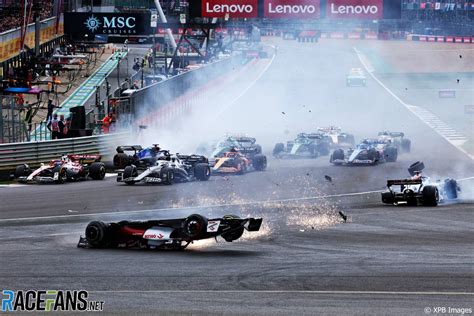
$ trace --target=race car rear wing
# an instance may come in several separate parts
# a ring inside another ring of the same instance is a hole
[[[378,135],[380,136],[387,135],[393,137],[404,137],[404,133],[402,132],[379,132]]]
[[[138,145],[127,145],[123,146],[118,146],[116,149],[117,153],[123,153],[125,151],[132,151],[137,152],[142,150],[143,149],[142,146]]]
[[[387,180],[387,186],[389,187],[395,185],[417,185],[422,184],[422,180],[420,179],[416,180],[412,179],[403,179],[401,180]]]
[[[78,161],[81,163],[85,163],[100,162],[102,157],[101,155],[97,154],[98,155],[84,154],[70,154],[72,155],[67,155],[68,158],[73,161]]]
[[[246,228],[249,231],[259,231],[260,228],[262,223],[262,218],[249,218],[248,220],[248,224]]]

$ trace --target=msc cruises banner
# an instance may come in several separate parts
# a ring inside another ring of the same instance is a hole
[[[100,13],[94,12],[86,13],[66,12],[64,18],[64,22],[65,34],[83,38],[85,34],[94,36],[97,35],[147,35],[151,33],[150,18],[150,14],[134,13]]]

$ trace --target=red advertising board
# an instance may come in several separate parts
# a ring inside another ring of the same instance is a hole
[[[228,13],[228,18],[254,18],[258,17],[258,0],[202,0],[201,5],[201,13],[202,17],[210,17],[225,18]]]
[[[327,0],[326,9],[326,17],[334,19],[381,19],[383,16],[383,0]]]
[[[320,17],[320,0],[263,0],[264,9],[264,18],[285,18],[312,19]]]

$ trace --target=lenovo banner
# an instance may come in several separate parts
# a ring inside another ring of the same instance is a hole
[[[201,5],[201,17],[212,17],[223,18],[227,17],[232,18],[254,18],[258,17],[258,0],[202,0]]]
[[[326,5],[326,17],[334,19],[370,19],[374,20],[383,18],[384,14],[383,4],[383,0],[327,0]]]
[[[320,0],[264,0],[263,2],[264,8],[263,13],[265,18],[285,18],[312,19],[319,18],[320,14]]]

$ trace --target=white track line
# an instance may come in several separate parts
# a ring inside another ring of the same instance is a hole
[[[278,203],[298,201],[314,200],[339,197],[356,196],[377,193],[383,192],[385,190],[377,190],[375,191],[370,191],[350,193],[307,197],[260,201],[254,201],[239,203],[231,203],[210,205],[198,206],[191,206],[175,208],[166,208],[142,210],[131,211],[109,212],[93,213],[81,214],[59,215],[50,216],[32,217],[2,219],[0,219],[0,223],[4,222],[19,221],[26,221],[48,219],[74,218],[81,217],[106,216],[121,215],[142,213],[162,211],[190,210],[195,209],[200,209],[220,207],[242,206],[272,203]]]
[[[298,290],[135,290],[106,290],[102,291],[89,291],[89,293],[101,294],[105,294],[109,293],[118,294],[122,293],[127,294],[133,293],[146,294],[154,293],[159,294],[169,294],[192,293],[212,294],[216,293],[245,294],[319,294],[326,294],[330,295],[334,294],[339,295],[355,294],[370,295],[396,295],[419,296],[474,296],[474,292],[453,292],[431,291],[424,292],[418,291],[338,291]]]
[[[431,128],[447,141],[459,150],[465,154],[473,160],[474,160],[474,155],[468,153],[465,149],[460,146],[468,139],[458,132],[455,137],[451,137],[454,135],[450,135],[439,129],[438,126],[449,127],[449,125],[442,121],[435,115],[429,111],[424,108],[408,104],[403,101],[373,74],[374,68],[370,64],[362,53],[355,47],[353,47],[355,52],[365,69],[373,79],[393,97],[401,104],[428,126]]]

